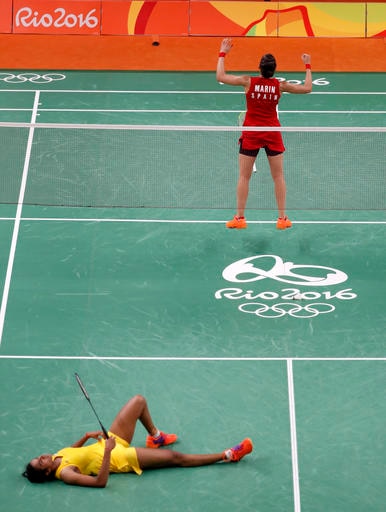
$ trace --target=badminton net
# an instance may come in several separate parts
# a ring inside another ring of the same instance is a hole
[[[235,209],[235,190],[238,174],[238,149],[239,127],[212,126],[97,125],[6,123],[0,123],[0,164],[2,168],[0,190],[0,204],[14,204],[95,207]],[[280,127],[285,145],[284,167],[287,186],[287,208],[302,210],[384,210],[386,205],[385,127]],[[265,152],[261,151],[256,160],[257,171],[251,179],[248,209],[275,209],[273,185]],[[25,187],[21,198],[21,185],[24,179]]]

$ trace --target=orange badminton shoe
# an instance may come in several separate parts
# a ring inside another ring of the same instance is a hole
[[[289,228],[292,226],[290,219],[289,220],[287,216],[283,218],[281,218],[279,217],[276,225],[277,229],[282,230]]]
[[[252,442],[250,438],[245,438],[241,443],[237,445],[232,448],[225,450],[223,454],[223,460],[226,462],[238,462],[245,456],[252,452],[253,448]]]
[[[247,223],[245,217],[242,217],[234,216],[234,218],[226,223],[226,227],[232,229],[243,229],[247,228]]]
[[[149,448],[157,448],[175,443],[179,437],[175,434],[168,434],[161,431],[159,436],[157,437],[149,435],[147,436],[146,443],[146,447]]]

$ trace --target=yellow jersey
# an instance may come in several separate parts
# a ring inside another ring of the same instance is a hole
[[[101,439],[92,444],[76,448],[72,447],[67,447],[62,449],[53,455],[53,460],[59,457],[63,458],[55,474],[56,478],[60,479],[60,474],[63,469],[68,466],[76,466],[82,474],[89,475],[97,475],[102,464],[104,453],[105,443],[105,439]],[[134,472],[139,475],[143,472],[139,466],[135,448],[129,446],[129,444],[118,436],[111,434],[115,437],[116,445],[111,453],[109,473],[121,473]]]

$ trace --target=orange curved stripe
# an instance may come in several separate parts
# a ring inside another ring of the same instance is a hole
[[[130,2],[128,6],[127,23],[128,36],[129,35],[134,35],[135,33],[135,27],[137,19],[141,9],[144,2],[138,2],[140,1],[136,2]]]

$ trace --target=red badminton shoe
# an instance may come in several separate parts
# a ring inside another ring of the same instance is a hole
[[[282,230],[289,228],[292,226],[290,219],[289,220],[287,216],[283,218],[278,218],[277,223],[276,225],[277,229]]]
[[[226,227],[232,229],[243,229],[247,228],[247,223],[245,217],[242,217],[234,216],[234,218],[226,223]]]
[[[241,443],[237,445],[232,448],[225,450],[223,454],[223,460],[226,462],[238,462],[245,456],[252,452],[253,448],[252,442],[250,438],[245,438]]]

